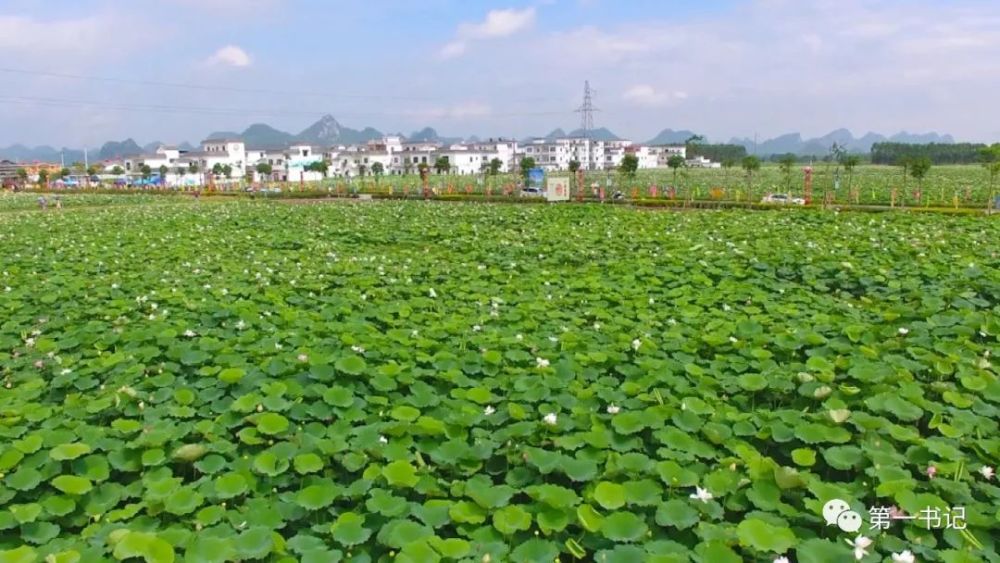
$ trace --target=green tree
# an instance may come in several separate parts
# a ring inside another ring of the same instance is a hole
[[[779,168],[785,181],[785,190],[790,192],[792,180],[792,170],[798,160],[795,155],[789,153],[782,156],[779,160]]]
[[[98,175],[100,170],[98,166],[94,165],[90,165],[86,170],[86,174],[89,176],[93,176]]]
[[[371,166],[371,172],[375,179],[377,184],[379,177],[383,175],[384,171],[384,165],[380,162],[374,162]]]
[[[491,176],[496,176],[500,173],[503,163],[499,158],[494,158],[489,161],[488,170],[488,174]]]
[[[26,169],[22,168],[18,168],[16,171],[16,175],[20,183],[24,184],[28,178],[28,173]]]
[[[118,165],[117,165],[112,168],[111,174],[121,176],[124,172],[124,171],[122,167]]]
[[[224,172],[223,166],[221,163],[217,163],[215,164],[214,164],[211,170],[212,174],[217,177],[221,176]]]
[[[166,175],[168,171],[168,167],[165,165],[161,165],[158,170],[160,175],[160,178],[165,180]]]
[[[575,160],[571,160],[568,164],[568,168],[570,172],[574,174],[579,170],[581,166],[580,162],[574,159]]]
[[[932,167],[932,162],[930,158],[926,156],[922,156],[914,159],[910,162],[909,169],[910,174],[918,183],[918,189],[923,190],[923,180]]]
[[[668,158],[667,165],[672,171],[673,180],[673,184],[676,188],[677,184],[677,178],[678,170],[685,165],[685,160],[683,156],[678,155],[674,155]]]
[[[747,195],[748,201],[753,201],[753,176],[756,171],[760,170],[761,166],[761,161],[756,155],[750,155],[743,158],[741,162],[741,168],[746,172],[748,194]]]
[[[256,164],[255,169],[259,175],[269,177],[273,172],[273,167],[271,164],[264,162]]]
[[[329,168],[329,164],[324,160],[318,160],[310,163],[306,165],[304,169],[308,171],[319,172],[325,179]]]
[[[358,167],[358,171],[359,177],[363,178],[366,174],[367,170],[367,165],[363,164],[359,164]]]
[[[199,171],[199,167],[197,163],[193,162],[189,163],[188,168],[189,173],[193,174],[197,174]]]
[[[144,163],[140,167],[139,171],[143,179],[147,179],[152,175],[152,170],[150,166]]]
[[[451,167],[448,156],[439,156],[435,161],[433,166],[437,174],[441,174],[446,173],[450,171]]]
[[[983,147],[980,151],[980,158],[983,166],[987,172],[989,179],[989,197],[988,206],[992,206],[996,196],[996,184],[998,176],[1000,176],[1000,142],[989,147]]]
[[[727,188],[729,187],[728,178],[729,178],[730,170],[736,166],[737,162],[735,158],[726,158],[721,161],[721,165],[724,171],[724,187]]]
[[[528,176],[530,170],[536,167],[536,160],[532,157],[526,157],[520,160],[520,167],[522,176],[525,182],[527,182]]]
[[[638,157],[634,154],[625,154],[619,167],[620,172],[625,176],[629,178],[634,178],[638,169]]]
[[[428,164],[424,162],[422,162],[417,165],[417,170],[420,177],[422,181],[426,181],[430,168]]]
[[[232,172],[233,170],[231,165],[227,164],[226,164],[222,166],[222,172],[224,176],[228,179],[231,178]]]
[[[57,178],[59,179],[63,179],[67,178],[71,175],[71,171],[69,167],[64,167],[60,169],[60,170],[57,174]]]
[[[909,173],[910,167],[914,159],[909,156],[903,156],[896,160],[896,164],[901,167],[902,172],[903,186],[903,190],[905,194],[907,184],[907,180]]]
[[[48,169],[43,168],[39,170],[38,177],[38,181],[39,185],[43,184],[47,184],[49,177],[49,173]]]
[[[853,177],[855,168],[861,163],[861,157],[855,154],[846,154],[841,162],[848,176],[848,193],[853,192]]]

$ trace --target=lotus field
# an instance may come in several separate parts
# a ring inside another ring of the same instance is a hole
[[[235,201],[224,203],[142,205],[0,214],[0,562],[233,561],[703,562],[1000,561],[1000,488],[993,470],[1000,462],[1000,390],[994,358],[1000,353],[1000,223],[986,217],[900,214],[825,213],[807,210],[671,213],[602,206],[529,206],[388,202],[300,205]]]
[[[912,207],[961,207],[984,208],[997,194],[997,186],[990,183],[989,173],[982,166],[968,165],[934,166],[924,179],[904,178],[900,167],[865,165],[848,172],[829,163],[812,164],[812,201],[818,204],[826,200],[835,204],[888,205]],[[634,177],[627,177],[615,171],[589,171],[584,174],[584,185],[588,187],[587,196],[592,198],[594,186],[604,186],[608,198],[614,190],[621,190],[627,198],[638,199],[759,202],[768,193],[783,193],[805,198],[805,164],[798,164],[787,174],[778,165],[767,164],[749,178],[741,168],[717,169],[681,168],[676,171],[665,169],[640,169]],[[318,185],[323,189],[342,192],[357,191],[373,193],[415,194],[420,191],[421,182],[416,175],[355,178],[351,179],[331,178]],[[511,175],[488,177],[431,174],[428,184],[442,194],[489,193],[496,195],[512,189],[519,179]],[[553,176],[573,176],[568,172],[549,172]],[[299,190],[298,183],[293,183],[285,189]]]

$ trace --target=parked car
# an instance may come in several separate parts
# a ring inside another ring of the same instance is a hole
[[[523,197],[544,197],[545,193],[541,187],[526,187],[521,189],[520,195]]]
[[[805,205],[805,200],[801,198],[794,198],[787,194],[768,194],[762,199],[762,203],[779,204],[788,205],[786,204]]]

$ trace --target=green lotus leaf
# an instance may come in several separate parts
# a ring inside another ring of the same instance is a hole
[[[364,516],[350,512],[346,512],[337,517],[337,519],[331,526],[330,530],[334,540],[346,547],[350,547],[361,543],[367,540],[370,536],[372,531],[363,527],[365,520]]]
[[[67,443],[54,447],[50,452],[50,457],[55,460],[72,460],[90,452],[92,448],[88,445],[83,443]]]
[[[51,483],[54,487],[62,492],[73,495],[81,495],[90,491],[93,487],[92,482],[88,479],[82,477],[70,475],[61,475],[52,479]]]

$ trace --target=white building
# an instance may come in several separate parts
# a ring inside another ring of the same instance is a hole
[[[667,167],[670,159],[675,156],[678,156],[686,160],[686,146],[682,145],[659,145],[649,147],[650,151],[657,156],[657,167]]]

